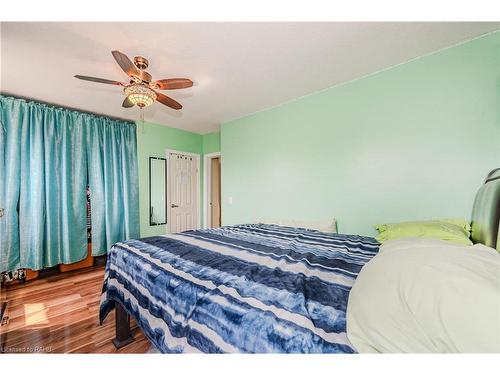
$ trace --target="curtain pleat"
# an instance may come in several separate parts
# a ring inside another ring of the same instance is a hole
[[[19,244],[19,229],[18,210],[19,194],[21,182],[19,174],[21,162],[21,136],[26,110],[25,106],[21,106],[21,102],[0,98],[0,116],[2,132],[2,136],[0,148],[2,152],[2,158],[0,166],[0,178],[2,182],[2,189],[0,197],[0,205],[4,210],[4,214],[0,221],[0,228],[1,232],[0,243],[2,247],[0,259],[1,271],[12,270],[19,268],[20,261]]]
[[[95,255],[105,254],[113,243],[138,236],[138,186],[135,124],[96,116],[9,97],[0,96],[0,179],[5,182],[0,189],[0,206],[5,209],[4,216],[0,221],[0,271],[7,271],[22,268],[40,269],[63,263],[74,263],[87,257],[86,213],[86,187],[90,185],[92,212],[92,233],[96,243],[93,247]]]
[[[92,216],[92,255],[104,255],[114,243],[129,238],[139,237],[138,178],[135,123],[128,126],[117,126],[111,122],[101,120],[89,128],[87,136],[89,184],[91,194]]]

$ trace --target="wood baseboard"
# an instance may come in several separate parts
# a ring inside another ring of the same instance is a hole
[[[67,264],[60,264],[59,267],[59,271],[62,272],[67,272],[79,269],[93,266],[94,262],[94,258],[92,255],[92,248],[91,244],[88,244],[88,249],[87,258],[86,258],[81,261],[75,263]]]

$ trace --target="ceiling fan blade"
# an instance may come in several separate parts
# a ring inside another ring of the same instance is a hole
[[[94,77],[80,75],[76,75],[73,77],[83,80],[90,81],[100,83],[116,85],[123,86],[123,83],[116,81],[105,79]]]
[[[140,71],[127,56],[119,51],[115,50],[112,53],[112,54],[118,64],[126,74],[130,77],[140,77]]]
[[[150,74],[143,70],[139,70],[139,78],[144,81],[148,83],[151,82],[152,78],[152,76]]]
[[[182,105],[173,99],[161,93],[157,93],[157,101],[169,107],[174,109],[179,110],[182,108]]]
[[[172,78],[170,79],[165,79],[159,80],[155,82],[159,89],[164,90],[177,89],[181,89],[191,87],[193,86],[193,82],[189,79],[185,78]]]
[[[135,104],[131,102],[128,97],[126,97],[123,102],[122,105],[122,107],[127,108],[133,107],[134,105]]]
[[[126,55],[119,51],[115,50],[111,52],[116,61],[125,73],[130,77],[137,77],[143,81],[150,83],[152,79],[152,77],[150,74],[143,70],[138,69],[135,65]]]

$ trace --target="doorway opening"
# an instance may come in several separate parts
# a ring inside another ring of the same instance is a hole
[[[204,228],[211,228],[220,227],[222,222],[221,201],[221,155],[219,151],[215,153],[207,154],[204,157],[204,203]]]

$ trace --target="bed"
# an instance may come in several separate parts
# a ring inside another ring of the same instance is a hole
[[[373,238],[352,235],[328,234],[313,230],[262,224],[252,224],[193,231],[126,241],[115,244],[108,254],[100,311],[101,323],[115,307],[117,326],[115,346],[120,347],[130,343],[129,316],[133,316],[145,335],[161,353],[203,352],[208,353],[355,353],[346,336],[346,310],[349,292],[361,268],[377,253],[379,245]]]
[[[440,308],[450,299],[434,293],[436,299],[428,303],[427,331],[421,329],[421,321],[413,319],[415,312],[404,297],[397,306],[403,313],[388,319],[387,306],[374,307],[380,300],[376,295],[392,289],[393,294],[388,303],[394,302],[404,289],[396,287],[404,275],[416,278],[404,284],[406,290],[422,288],[414,264],[403,256],[399,260],[408,267],[401,277],[393,278],[401,269],[400,264],[390,269],[376,266],[384,259],[391,259],[384,254],[377,255],[381,246],[375,239],[356,235],[330,234],[308,229],[262,224],[241,225],[152,237],[118,243],[109,251],[100,309],[100,322],[115,308],[116,320],[115,346],[119,348],[131,342],[130,316],[134,317],[138,325],[157,350],[163,353],[355,353],[354,340],[367,352],[423,352],[500,351],[500,335],[489,334],[486,341],[480,338],[485,329],[500,330],[495,314],[500,307],[500,265],[500,256],[495,250],[498,242],[500,214],[500,169],[490,173],[475,198],[472,216],[472,242],[484,245],[482,251],[488,251],[488,266],[493,275],[486,282],[468,288],[473,298],[468,309],[460,309],[460,301],[455,301],[454,334],[461,342],[457,344],[445,325],[450,310]],[[476,289],[486,284],[489,290],[477,294],[488,308],[497,309],[484,314],[478,313],[473,322],[488,318],[493,324],[473,325],[465,314],[475,308]],[[468,254],[474,246],[459,250],[465,257],[457,262],[459,268],[467,264]],[[425,255],[411,244],[407,248],[428,263]],[[351,342],[346,331],[346,320],[352,323]],[[454,286],[448,289],[455,299],[461,292]],[[440,253],[440,266],[447,267],[447,258]],[[469,277],[477,276],[476,269],[470,264]],[[466,273],[458,277],[460,283],[468,283]],[[391,271],[391,277],[380,278],[376,275]],[[433,324],[439,324],[440,334],[436,337]],[[438,291],[432,283],[427,283],[427,290]],[[476,338],[481,343],[488,341],[487,346],[475,345]],[[370,283],[370,273],[373,280],[380,279],[386,282]],[[363,296],[367,291],[371,296],[371,303]],[[441,282],[445,285],[450,281],[444,275]],[[420,345],[432,335],[430,344]],[[396,255],[404,254],[398,249]]]

